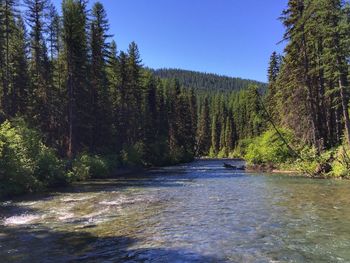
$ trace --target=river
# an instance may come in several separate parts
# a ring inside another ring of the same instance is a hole
[[[211,161],[201,160],[193,163],[179,166],[155,169],[144,174],[113,179],[80,183],[52,194],[25,198],[0,203],[0,262],[180,262],[350,262],[350,181],[318,180],[282,175],[265,175],[227,170],[222,167],[222,161]]]

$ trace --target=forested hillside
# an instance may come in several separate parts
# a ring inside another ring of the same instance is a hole
[[[260,82],[238,78],[216,75],[217,74],[204,73],[192,71],[177,69],[158,69],[153,71],[154,75],[163,79],[177,79],[181,86],[188,88],[192,88],[196,90],[206,91],[221,92],[228,92],[237,91],[248,88],[251,85],[259,85],[264,91],[267,86],[266,84]]]

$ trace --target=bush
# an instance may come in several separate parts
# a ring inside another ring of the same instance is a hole
[[[350,177],[350,152],[347,146],[341,146],[336,150],[335,154],[335,158],[331,165],[332,165],[332,171],[331,175],[335,177],[342,177],[342,178],[346,177]]]
[[[57,157],[53,150],[44,146],[42,150],[38,156],[37,160],[37,164],[34,171],[34,175],[42,182],[43,182],[46,187],[53,187],[65,185],[67,181],[66,175],[64,169],[63,162],[59,159]]]
[[[240,158],[244,158],[244,157],[247,153],[248,146],[252,143],[253,143],[254,139],[242,139],[244,140],[240,140],[234,150],[230,155],[230,157]]]
[[[172,163],[171,159],[169,155],[169,149],[168,144],[166,138],[158,138],[160,139],[156,142],[146,145],[143,152],[142,161],[143,166],[147,167],[158,166],[162,166],[167,165]]]
[[[126,148],[122,150],[121,155],[123,164],[127,166],[141,166],[143,165],[142,158],[144,155],[144,147],[143,143],[138,143],[134,145]]]
[[[56,185],[65,181],[62,164],[55,155],[53,151],[48,148],[43,144],[39,133],[33,129],[29,128],[22,118],[11,121],[6,121],[0,125],[0,180],[1,184],[0,189],[0,196],[14,195],[42,190],[48,187]]]
[[[193,161],[194,157],[194,154],[190,152],[183,146],[177,146],[170,150],[170,163],[173,164],[184,163],[188,162]]]
[[[268,130],[260,136],[252,140],[248,146],[245,155],[245,159],[251,164],[279,164],[287,162],[291,159],[291,155],[290,151],[287,146],[283,143],[281,139],[278,135],[275,130]],[[292,132],[288,130],[284,129],[280,129],[280,132],[285,139],[289,142],[291,142],[294,140]]]
[[[224,158],[228,157],[227,151],[228,152],[226,147],[225,147],[223,148],[219,151],[219,152],[217,156],[219,158]]]
[[[68,174],[70,181],[83,181],[87,180],[91,178],[106,178],[110,176],[115,168],[119,165],[119,161],[117,156],[111,155],[104,157],[99,156],[95,155],[94,156],[84,153],[78,156],[72,163],[72,167]]]

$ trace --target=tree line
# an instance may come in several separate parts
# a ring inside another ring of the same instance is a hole
[[[262,90],[266,90],[267,86],[266,84],[261,82],[239,78],[235,78],[226,76],[221,76],[216,74],[196,72],[187,70],[175,69],[158,69],[152,71],[155,75],[163,79],[176,79],[179,81],[180,85],[186,88],[193,88],[195,91],[203,93],[215,93],[219,92],[226,93],[230,93],[234,91],[238,91],[246,89],[250,86],[255,85],[259,86]]]

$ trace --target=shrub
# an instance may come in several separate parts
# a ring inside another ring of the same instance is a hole
[[[40,181],[44,183],[45,186],[50,187],[61,186],[66,184],[67,180],[66,175],[64,169],[63,162],[59,159],[57,157],[53,150],[44,146],[37,159],[37,164],[34,170],[34,174]]]
[[[350,175],[350,153],[349,149],[345,146],[341,146],[336,150],[335,154],[335,158],[331,165],[332,165],[332,171],[331,175],[335,177],[349,177]]]
[[[283,143],[281,139],[278,135],[275,130],[268,130],[260,136],[252,140],[248,146],[245,154],[245,158],[249,163],[254,164],[266,164],[270,163],[277,164],[284,163],[291,159],[291,155],[290,151],[287,146]],[[293,141],[293,135],[291,131],[284,129],[280,129],[280,132],[285,139],[289,142]]]
[[[94,156],[84,153],[78,156],[72,163],[72,167],[68,174],[70,181],[83,181],[92,178],[106,178],[110,176],[114,169],[118,166],[119,162],[117,156],[112,155],[105,157],[94,155]]]
[[[240,140],[234,150],[233,153],[230,154],[230,157],[233,156],[237,158],[243,158],[247,153],[248,146],[255,140],[253,139],[242,139],[244,140]]]
[[[63,171],[62,165],[55,155],[53,151],[46,147],[42,142],[40,135],[36,130],[29,128],[23,119],[16,119],[11,122],[6,121],[0,125],[0,179],[1,183],[0,190],[0,195],[4,196],[9,195],[14,195],[41,190],[65,181]]]
[[[135,145],[124,148],[121,153],[122,161],[124,165],[129,166],[142,166],[142,157],[144,154],[144,145],[141,143],[136,143]]]
[[[228,157],[227,150],[227,148],[225,147],[223,148],[219,151],[219,152],[217,156],[219,157],[217,158],[224,158]]]
[[[147,167],[158,166],[168,165],[168,164],[172,163],[169,154],[169,147],[166,138],[160,138],[158,141],[145,145],[142,158],[142,162],[143,166]]]

